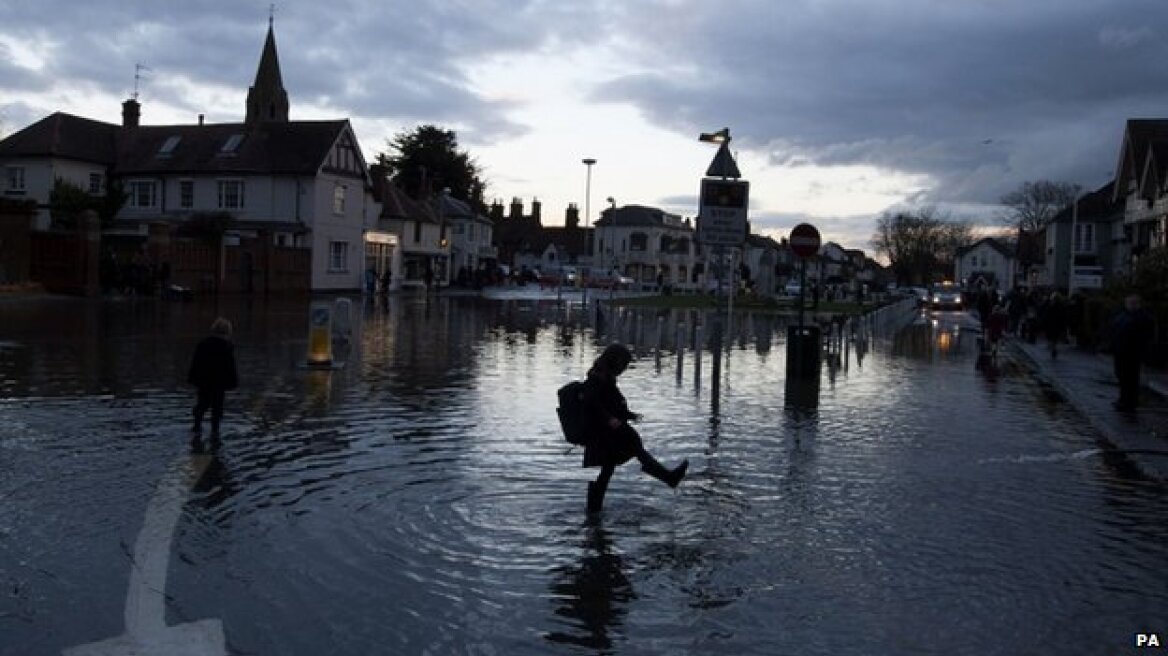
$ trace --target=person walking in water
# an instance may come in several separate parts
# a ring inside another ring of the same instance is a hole
[[[218,441],[226,391],[238,387],[238,376],[232,340],[232,323],[220,316],[211,325],[210,334],[197,344],[188,373],[188,382],[197,388],[197,399],[193,411],[192,442],[196,442],[201,434],[203,417],[209,408],[211,415],[211,439],[213,444]]]
[[[630,411],[625,398],[617,386],[617,379],[628,367],[633,357],[628,348],[620,344],[610,344],[594,362],[587,375],[582,395],[588,414],[589,433],[592,437],[585,445],[583,467],[601,467],[597,480],[588,484],[587,511],[593,514],[601,510],[610,479],[616,467],[634,458],[640,462],[644,472],[675,488],[686,474],[689,460],[683,460],[676,468],[668,469],[647,452],[638,433],[628,422],[640,420],[640,415]]]

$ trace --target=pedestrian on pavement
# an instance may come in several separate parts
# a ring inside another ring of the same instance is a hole
[[[193,411],[192,442],[197,441],[202,429],[202,421],[207,409],[211,411],[211,439],[213,446],[218,440],[226,391],[238,387],[238,376],[232,340],[232,323],[225,318],[219,316],[211,325],[210,334],[197,344],[188,373],[188,382],[197,388],[197,399]]]
[[[668,469],[647,452],[638,433],[628,422],[640,420],[640,415],[629,410],[626,400],[617,385],[617,378],[626,370],[632,359],[632,353],[623,345],[614,343],[608,346],[594,362],[584,383],[583,399],[589,418],[589,431],[592,437],[585,445],[582,467],[601,467],[600,472],[595,482],[589,482],[586,508],[589,513],[599,512],[611,477],[617,467],[635,457],[640,463],[644,472],[675,488],[686,474],[689,460],[683,460],[676,468]]]
[[[989,345],[992,355],[996,357],[1001,340],[1006,332],[1008,325],[1008,315],[1006,310],[1001,304],[997,304],[990,312],[986,325],[986,331]]]
[[[1040,316],[1040,321],[1044,333],[1048,341],[1051,358],[1056,360],[1058,352],[1058,344],[1066,339],[1068,316],[1068,310],[1065,302],[1059,292],[1055,291],[1051,293],[1041,307]]]
[[[1119,397],[1112,405],[1119,411],[1133,411],[1138,407],[1140,380],[1140,371],[1142,356],[1153,335],[1154,323],[1150,313],[1142,307],[1140,295],[1133,294],[1126,297],[1123,307],[1111,324],[1111,348],[1113,356],[1114,370],[1120,389]]]

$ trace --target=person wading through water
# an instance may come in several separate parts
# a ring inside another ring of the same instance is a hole
[[[611,477],[616,467],[636,458],[641,464],[643,471],[672,487],[677,487],[688,469],[688,459],[673,469],[668,469],[647,452],[637,431],[628,422],[640,420],[640,415],[630,411],[625,398],[618,388],[616,379],[627,369],[632,359],[630,350],[621,344],[610,344],[594,362],[587,375],[582,396],[588,415],[589,432],[592,437],[585,445],[582,467],[601,467],[597,480],[588,484],[587,509],[589,513],[599,512]]]

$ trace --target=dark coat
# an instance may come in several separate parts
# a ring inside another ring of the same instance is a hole
[[[229,340],[219,336],[213,335],[202,339],[196,347],[188,374],[188,382],[199,389],[216,390],[230,390],[238,387],[238,378],[233,345]]]
[[[1125,358],[1137,361],[1142,357],[1144,351],[1153,338],[1154,326],[1154,321],[1148,311],[1142,308],[1133,312],[1125,308],[1116,315],[1111,327],[1111,349],[1114,357],[1118,359]]]
[[[615,378],[592,370],[585,381],[583,399],[589,415],[589,431],[593,438],[584,447],[583,467],[614,466],[622,464],[633,458],[642,447],[639,435],[627,422],[636,418],[636,414],[630,411],[625,398],[618,388]],[[620,428],[612,429],[608,424],[610,417],[623,421]]]

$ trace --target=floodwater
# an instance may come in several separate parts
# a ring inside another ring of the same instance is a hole
[[[345,366],[323,372],[303,367],[308,340],[308,301],[189,303],[62,300],[0,303],[0,655],[46,655],[128,633],[127,586],[136,567],[134,551],[157,489],[176,471],[198,461],[203,475],[182,487],[181,509],[163,552],[166,626],[218,619],[230,654],[1126,654],[1139,631],[1168,636],[1168,501],[1164,488],[1106,460],[1082,420],[1008,359],[992,372],[977,369],[975,324],[962,313],[917,316],[893,326],[862,327],[813,382],[793,383],[786,375],[786,326],[770,316],[738,317],[725,328],[731,345],[694,355],[693,339],[715,342],[717,317],[651,312],[596,316],[545,301],[402,297],[372,303],[356,298],[334,355]],[[638,360],[621,379],[647,445],[667,466],[689,457],[689,476],[675,492],[627,464],[614,476],[601,519],[588,522],[583,510],[588,471],[559,435],[554,389],[583,372],[608,340],[634,341]],[[229,394],[223,446],[211,456],[191,456],[186,432],[193,395],[183,382],[190,352],[218,312],[234,320],[242,386]]]

